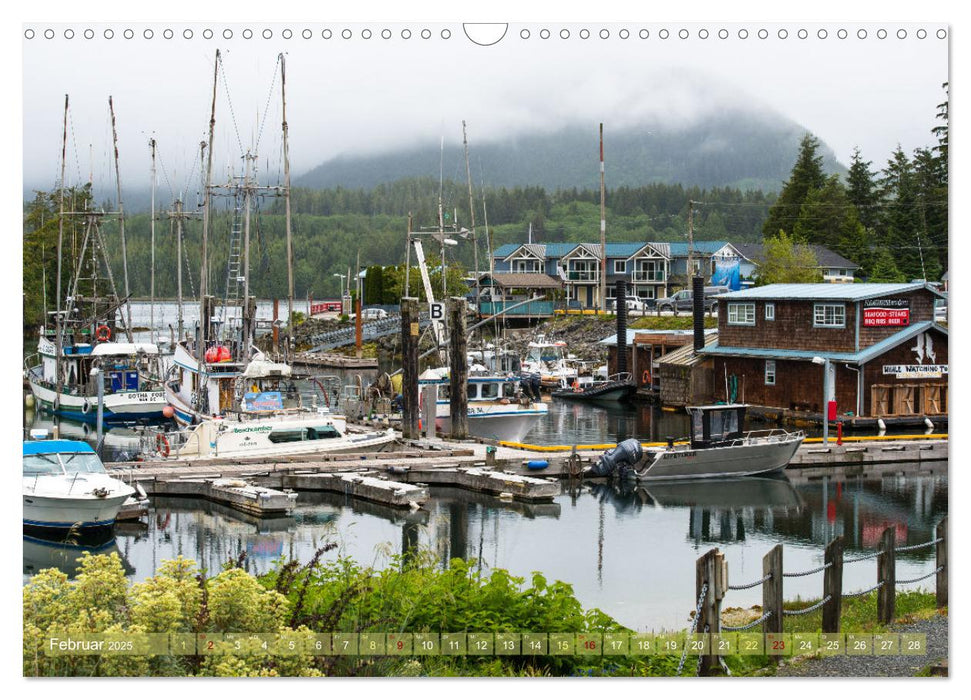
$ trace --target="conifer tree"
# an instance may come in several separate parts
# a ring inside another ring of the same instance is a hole
[[[784,185],[775,204],[771,207],[763,228],[763,234],[766,239],[777,236],[781,230],[792,232],[803,204],[810,192],[823,186],[826,179],[822,169],[823,157],[818,154],[819,142],[817,138],[808,132],[802,139],[798,156],[790,176]]]
[[[870,169],[872,162],[863,160],[860,149],[856,147],[853,153],[847,179],[847,196],[856,208],[861,222],[866,228],[872,231],[876,229],[879,222],[879,197],[873,173]]]

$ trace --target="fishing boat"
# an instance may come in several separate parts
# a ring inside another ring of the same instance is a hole
[[[393,430],[364,430],[348,429],[346,417],[329,413],[324,410],[314,413],[308,411],[288,412],[260,411],[257,406],[243,419],[222,418],[205,420],[184,431],[146,436],[142,453],[154,453],[163,458],[199,459],[261,457],[270,459],[309,454],[342,454],[380,451],[393,444],[396,438]]]
[[[624,400],[636,393],[636,387],[630,373],[621,373],[609,376],[606,381],[596,381],[581,385],[578,381],[572,388],[555,390],[550,394],[555,398],[576,401],[599,402],[616,402]]]
[[[602,455],[596,464],[588,469],[591,476],[615,475],[644,481],[661,480],[701,479],[772,474],[784,470],[805,438],[803,431],[790,432],[780,429],[743,432],[744,419],[747,406],[743,404],[722,404],[686,408],[692,420],[690,441],[677,444],[670,438],[666,447],[643,449],[639,441],[635,439],[626,440]]]
[[[25,360],[25,375],[37,403],[42,409],[64,417],[89,423],[96,423],[98,403],[98,380],[102,381],[103,420],[110,423],[160,420],[166,403],[160,380],[160,355],[156,345],[149,343],[97,342],[64,344],[59,358],[54,340],[44,336],[43,329],[38,345],[38,352]],[[102,371],[92,376],[94,368]]]
[[[108,475],[102,462],[91,446],[84,442],[64,440],[32,440],[23,442],[23,526],[25,530],[48,533],[69,530],[87,533],[112,529],[121,506],[136,492],[134,488]]]
[[[548,341],[541,337],[535,341],[528,344],[526,357],[521,364],[523,372],[529,374],[539,374],[542,387],[557,389],[567,389],[572,387],[579,377],[579,371],[575,366],[571,366],[566,350],[566,343],[562,341]]]
[[[469,376],[467,384],[468,416],[469,432],[475,436],[510,442],[520,442],[539,420],[549,414],[547,405],[527,395],[523,390],[518,377],[510,375]],[[450,396],[449,374],[447,368],[427,369],[419,378],[419,386],[436,386],[436,430],[445,433],[451,433]]]

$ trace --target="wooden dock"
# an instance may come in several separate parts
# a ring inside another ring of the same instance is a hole
[[[365,369],[378,369],[378,362],[376,358],[358,358],[332,353],[297,352],[292,363],[298,374],[304,374],[298,370],[302,368]]]

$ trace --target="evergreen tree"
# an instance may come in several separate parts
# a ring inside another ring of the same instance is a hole
[[[818,139],[808,132],[801,141],[799,153],[789,179],[785,183],[776,202],[770,209],[763,227],[763,234],[766,239],[778,236],[780,231],[793,231],[795,222],[798,218],[803,204],[810,192],[823,186],[826,180],[822,167],[823,157],[817,153],[820,146]]]
[[[866,228],[872,231],[877,228],[879,221],[879,196],[873,173],[870,169],[871,161],[863,161],[860,150],[857,146],[853,153],[847,179],[847,196],[856,208],[861,222]]]
[[[887,248],[894,257],[898,267],[908,280],[926,278],[927,260],[923,254],[926,241],[922,240],[922,227],[917,184],[913,165],[899,145],[884,169],[879,183],[881,190],[881,201],[884,211],[882,219],[884,228],[876,243],[880,247]]]
[[[906,282],[907,278],[897,267],[893,257],[886,248],[880,248],[875,254],[873,263],[869,272],[868,282],[882,282],[893,283]]]
[[[822,245],[861,266],[865,275],[870,259],[869,242],[867,232],[860,220],[856,208],[850,200],[847,192],[836,174],[827,179],[823,187],[810,191],[805,200],[795,223],[792,237],[796,242]]]
[[[765,239],[763,250],[763,258],[758,264],[755,274],[758,286],[776,283],[805,283],[822,282],[823,278],[818,262],[811,248],[806,245],[794,242],[784,231],[779,231],[777,236]]]

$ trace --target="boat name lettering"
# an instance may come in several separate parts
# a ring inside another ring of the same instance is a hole
[[[692,458],[696,456],[696,453],[693,451],[684,451],[682,452],[669,452],[664,455],[665,459],[677,459]]]
[[[272,426],[255,426],[251,427],[239,428],[235,428],[231,431],[235,434],[237,433],[260,432],[267,432],[272,430]]]

